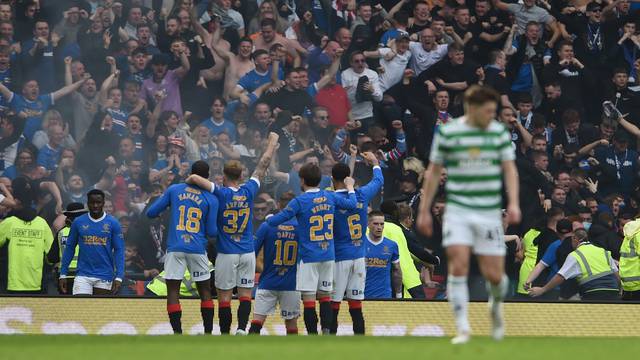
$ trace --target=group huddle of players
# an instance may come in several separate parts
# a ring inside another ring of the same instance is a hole
[[[156,217],[169,206],[172,213],[165,262],[165,280],[167,287],[167,310],[174,333],[182,333],[179,296],[182,279],[187,275],[196,282],[201,301],[201,311],[205,333],[212,333],[214,312],[210,281],[210,265],[206,252],[207,238],[217,236],[217,257],[215,263],[215,282],[219,303],[219,324],[221,333],[229,335],[232,321],[230,302],[235,287],[239,298],[237,334],[245,334],[251,309],[257,252],[263,250],[264,268],[256,294],[254,317],[248,333],[259,333],[267,316],[279,305],[289,334],[296,334],[301,298],[304,305],[304,321],[308,334],[318,334],[317,299],[320,303],[320,324],[323,333],[336,334],[340,301],[347,297],[355,334],[364,334],[365,328],[361,302],[371,291],[391,293],[389,264],[393,262],[394,288],[399,291],[402,282],[397,247],[394,242],[383,237],[384,215],[375,211],[369,212],[369,202],[379,193],[384,181],[377,156],[370,152],[362,152],[360,159],[373,167],[373,180],[355,190],[350,167],[340,162],[332,168],[333,191],[320,190],[322,175],[318,165],[306,164],[298,171],[303,194],[281,198],[280,212],[266,219],[254,236],[252,222],[253,201],[260,187],[260,179],[266,172],[278,144],[278,134],[270,133],[267,147],[250,179],[242,185],[243,165],[235,160],[224,165],[224,187],[209,182],[209,165],[202,161],[195,162],[185,183],[172,186],[147,209],[147,216]],[[446,188],[447,209],[442,222],[443,235],[442,246],[446,248],[448,262],[447,295],[455,320],[457,332],[452,344],[466,344],[470,339],[468,272],[471,253],[477,255],[478,267],[486,280],[492,326],[491,337],[500,341],[505,335],[503,301],[510,286],[504,271],[504,223],[517,224],[521,220],[518,180],[514,149],[507,128],[495,120],[500,95],[492,89],[473,85],[464,94],[465,115],[437,129],[425,178],[438,179],[446,168]],[[88,214],[73,220],[61,264],[60,285],[62,292],[66,292],[69,264],[77,256],[77,272],[73,286],[73,295],[117,293],[124,273],[123,235],[117,220],[104,212],[104,194],[99,189],[88,192]],[[430,210],[441,181],[425,181],[415,226],[426,236],[433,234],[433,218]],[[506,190],[506,212],[502,212],[502,191]]]
[[[245,334],[250,315],[257,253],[262,250],[264,255],[264,266],[256,293],[254,315],[248,333],[259,333],[267,316],[274,312],[278,303],[288,334],[298,334],[297,319],[300,315],[300,302],[302,298],[304,310],[303,317],[308,334],[318,334],[318,316],[316,312],[316,300],[320,302],[320,323],[323,334],[336,333],[339,304],[346,297],[348,301],[355,334],[364,334],[365,328],[361,302],[364,298],[366,273],[365,244],[369,201],[380,192],[384,181],[378,160],[373,153],[363,153],[361,158],[373,167],[373,179],[367,184],[356,189],[347,164],[337,163],[332,170],[334,191],[327,191],[319,188],[322,175],[318,166],[313,164],[304,165],[299,172],[303,193],[296,197],[286,193],[280,200],[280,212],[267,218],[254,235],[252,231],[252,205],[260,187],[260,178],[265,174],[278,143],[278,134],[270,133],[267,147],[250,179],[241,184],[243,167],[238,161],[230,161],[224,165],[224,186],[218,186],[208,180],[209,166],[200,160],[192,165],[192,173],[183,184],[173,185],[148,208],[147,216],[156,217],[169,206],[172,212],[165,262],[165,280],[168,288],[167,310],[174,333],[181,333],[181,307],[179,301],[179,289],[186,270],[196,283],[201,299],[201,311],[205,333],[210,334],[213,328],[214,306],[211,295],[209,262],[206,253],[207,237],[217,236],[217,256],[215,262],[215,283],[219,306],[218,312],[220,333],[230,334],[232,319],[230,304],[235,287],[240,302],[237,312],[237,334]]]

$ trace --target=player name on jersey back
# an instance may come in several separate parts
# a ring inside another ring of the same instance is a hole
[[[217,249],[219,253],[228,254],[239,254],[250,253],[254,251],[253,237],[252,232],[253,227],[252,222],[252,215],[253,201],[259,189],[259,180],[252,178],[238,188],[222,187],[216,186],[214,192],[220,203],[220,208],[218,212],[218,225],[220,232],[217,245]]]
[[[147,211],[147,215],[152,218],[156,217],[167,208],[171,207],[171,214],[169,231],[166,251],[205,254],[208,238],[217,235],[216,214],[218,210],[218,201],[212,194],[190,185],[184,184],[177,184],[169,187],[164,194],[151,205]]]
[[[356,200],[355,193],[349,193],[347,198],[343,198],[332,192],[316,189],[312,189],[296,197],[279,213],[266,220],[272,227],[283,223],[292,217],[296,217],[299,225],[299,258],[306,263],[330,261],[335,259],[334,246],[334,212],[335,208],[353,210],[356,206]]]
[[[203,201],[203,199],[198,195],[202,195],[202,191],[197,189],[187,187],[187,188],[184,189],[185,193],[179,193],[177,198],[181,201],[190,200],[197,204],[197,205],[201,205]]]
[[[296,272],[298,249],[297,221],[292,219],[274,228],[267,223],[263,223],[256,233],[255,240],[255,248],[257,253],[261,248],[264,248],[264,266],[263,271],[260,277],[259,289],[282,291],[294,291],[296,287]]]

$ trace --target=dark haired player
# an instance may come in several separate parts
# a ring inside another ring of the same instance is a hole
[[[284,320],[287,334],[294,335],[298,334],[297,321],[300,314],[300,294],[296,289],[296,269],[298,250],[298,234],[297,230],[298,224],[297,219],[293,218],[273,228],[266,223],[262,223],[255,236],[255,249],[257,253],[263,248],[264,264],[255,298],[255,306],[253,318],[249,332],[251,334],[259,334],[268,315],[273,314],[278,304],[281,315]],[[279,208],[283,210],[294,197],[293,192],[286,192],[279,198]]]
[[[254,200],[260,188],[260,179],[265,173],[270,163],[278,143],[278,135],[270,132],[267,147],[251,178],[246,183],[241,184],[244,167],[239,161],[232,160],[226,163],[223,170],[225,187],[216,186],[204,177],[192,175],[185,181],[213,192],[220,204],[217,216],[219,232],[217,246],[217,255],[215,265],[215,285],[217,290],[219,305],[219,326],[222,334],[229,334],[232,322],[231,301],[234,287],[237,287],[240,304],[237,311],[238,321],[236,335],[246,335],[246,329],[251,309],[251,294],[254,283],[255,269],[255,258],[252,219],[252,211]]]
[[[182,334],[181,319],[182,312],[179,300],[180,287],[185,273],[185,268],[189,270],[192,280],[196,282],[197,289],[201,299],[201,312],[205,334],[211,334],[213,325],[214,305],[211,297],[210,274],[206,250],[208,241],[207,237],[217,236],[216,216],[218,208],[218,201],[212,194],[194,186],[182,183],[170,186],[163,195],[154,201],[147,211],[147,217],[154,218],[159,216],[167,207],[171,207],[171,216],[164,269],[167,288],[167,310],[171,325],[175,334]],[[203,161],[196,161],[192,166],[191,173],[208,178],[209,174],[209,165]]]
[[[357,203],[354,187],[354,181],[350,176],[343,180],[348,193],[347,198],[333,192],[322,190],[318,187],[321,180],[321,170],[316,164],[306,164],[300,169],[299,174],[304,193],[293,199],[282,211],[266,220],[269,225],[275,227],[294,217],[298,220],[299,228],[299,255],[296,282],[296,289],[302,293],[304,308],[304,320],[308,334],[318,334],[317,326],[318,320],[315,306],[317,297],[320,302],[320,317],[323,334],[329,334],[331,326],[331,313],[330,294],[332,290],[334,264],[335,256],[333,239],[334,219],[336,210],[355,210]]]
[[[366,247],[364,243],[367,224],[367,218],[368,204],[380,191],[384,183],[384,178],[377,157],[371,152],[366,152],[361,155],[373,168],[373,179],[366,185],[355,190],[357,201],[357,208],[351,211],[341,210],[336,212],[334,229],[335,247],[334,285],[331,298],[333,312],[331,334],[337,334],[338,316],[341,302],[345,296],[348,300],[350,313],[353,323],[353,330],[355,335],[365,335],[365,322],[362,313],[362,302],[364,296],[366,277],[365,251]],[[335,191],[337,196],[347,197],[346,187],[343,180],[350,175],[350,169],[346,164],[338,163],[332,168],[332,175]]]
[[[72,223],[66,247],[62,258],[59,284],[61,292],[67,294],[67,278],[70,263],[75,254],[76,244],[79,248],[76,276],[73,287],[73,295],[97,295],[118,294],[124,275],[124,240],[120,224],[116,218],[104,212],[105,194],[100,190],[95,189],[87,192],[87,201],[89,213],[79,217]]]

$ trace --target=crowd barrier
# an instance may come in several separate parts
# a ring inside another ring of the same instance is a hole
[[[0,334],[103,334],[158,335],[171,334],[171,328],[167,320],[165,300],[158,298],[88,298],[42,297],[0,297]],[[640,322],[637,316],[640,312],[640,304],[618,303],[614,304],[556,303],[507,303],[504,310],[507,323],[507,336],[627,336],[640,334]],[[363,306],[368,336],[451,336],[455,331],[448,303],[442,302],[407,301],[366,301]],[[199,334],[203,332],[198,299],[185,299],[181,302],[183,309],[183,328],[187,334]],[[469,308],[470,320],[475,335],[489,335],[490,322],[486,303],[471,303]],[[276,314],[268,319],[263,330],[264,335],[285,335],[282,319]],[[343,303],[340,315],[339,335],[352,335],[347,303]],[[300,318],[299,329],[304,329],[304,324]],[[233,314],[238,303],[234,300],[233,305]],[[213,332],[219,334],[219,330],[216,325]]]

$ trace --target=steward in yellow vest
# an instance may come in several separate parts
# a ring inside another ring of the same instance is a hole
[[[620,251],[620,262],[619,260],[620,275],[623,291],[622,300],[640,300],[640,218],[628,223],[624,226],[624,239]]]
[[[574,232],[572,240],[572,244],[575,250],[569,254],[563,265],[556,275],[543,287],[534,287],[529,290],[530,295],[536,297],[541,295],[559,285],[566,280],[576,278],[578,282],[580,295],[583,300],[615,300],[619,299],[619,279],[618,270],[614,261],[611,256],[610,252],[592,244],[588,240],[587,232],[583,229],[579,229]]]
[[[7,244],[7,291],[11,293],[24,293],[29,294],[42,292],[43,267],[46,255],[50,251],[53,241],[53,235],[47,222],[36,214],[35,210],[29,207],[20,209],[11,213],[9,217],[0,222],[0,248]]]
[[[60,261],[64,252],[72,223],[74,219],[88,212],[82,203],[69,203],[66,209],[63,213],[66,217],[65,222],[65,226],[58,232],[50,252],[48,254],[47,259],[50,264],[54,264],[55,273],[55,278],[59,278]],[[77,267],[77,261],[80,247],[76,246],[75,252],[69,266],[69,273],[66,279],[67,283],[67,289],[72,289]],[[58,289],[60,294],[63,293]]]
[[[522,243],[524,254],[524,258],[519,271],[519,278],[516,293],[522,295],[527,295],[528,293],[524,286],[527,279],[535,267],[537,257],[538,247],[533,241],[542,233],[538,229],[532,228],[523,235]]]
[[[184,277],[181,283],[180,288],[180,297],[196,297],[199,295],[197,289],[196,283],[191,278],[191,274],[188,269],[185,272]],[[167,290],[166,281],[164,277],[165,271],[163,270],[159,275],[155,277],[152,281],[148,283],[146,287],[149,292],[157,296],[167,296]],[[209,268],[210,272],[214,270],[213,264],[209,261]]]
[[[408,248],[407,241],[401,227],[389,221],[385,221],[384,227],[383,236],[394,242],[398,245],[400,260],[400,264],[402,271],[404,294],[404,298],[424,298],[425,296],[422,286],[420,275],[414,264],[412,256]]]

